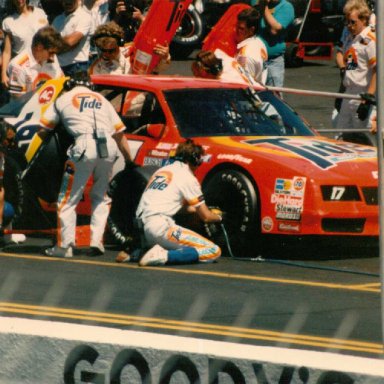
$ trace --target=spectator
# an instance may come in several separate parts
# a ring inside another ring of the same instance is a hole
[[[91,225],[90,256],[97,256],[104,253],[103,236],[108,215],[110,200],[106,193],[112,172],[112,167],[118,156],[120,149],[127,163],[131,163],[128,145],[123,132],[125,128],[122,122],[112,105],[102,95],[91,90],[92,86],[87,73],[80,73],[68,81],[67,86],[70,90],[59,97],[54,104],[48,108],[41,120],[41,125],[48,130],[52,129],[60,120],[68,132],[75,140],[74,145],[69,148],[68,153],[69,157],[65,164],[63,178],[57,204],[58,208],[58,228],[57,245],[44,251],[47,255],[61,257],[72,257],[75,243],[76,213],[76,207],[82,197],[85,185],[92,174],[93,183],[90,195],[92,208]]]
[[[64,12],[55,18],[52,24],[61,34],[69,48],[66,52],[62,53],[57,57],[65,75],[71,76],[80,71],[87,71],[89,66],[90,40],[92,29],[92,19],[90,13],[80,5],[80,0],[62,0]]]
[[[47,16],[42,9],[28,5],[27,0],[9,0],[10,4],[11,14],[3,20],[2,29],[5,34],[4,44],[2,56],[2,83],[7,89],[9,86],[9,78],[7,74],[7,71],[10,59],[31,46],[33,36],[40,28],[48,24]]]
[[[345,72],[343,83],[346,93],[357,94],[366,94],[363,101],[343,99],[337,121],[336,128],[367,128],[369,123],[369,116],[371,109],[371,103],[369,103],[369,99],[374,97],[376,90],[376,36],[368,24],[371,12],[365,2],[356,2],[356,0],[349,0],[344,7],[344,12],[349,33],[342,47],[343,59]]]
[[[339,42],[336,46],[336,51],[335,58],[336,64],[339,69],[340,73],[340,84],[338,92],[343,94],[345,91],[345,87],[343,83],[345,72],[346,71],[343,54],[343,47],[349,38],[350,34],[348,27],[344,26]],[[332,124],[335,128],[337,125],[338,114],[341,108],[342,98],[337,98],[335,101],[334,110],[332,114]],[[375,30],[376,18],[374,13],[372,12],[369,19],[369,25],[374,32]],[[361,3],[369,5],[365,0],[354,0],[357,5]],[[373,8],[373,3],[368,7]]]
[[[99,57],[90,65],[90,74],[126,74],[131,73],[131,62],[132,46],[128,45],[124,45],[124,32],[122,28],[113,21],[97,27],[94,37],[95,44],[100,53]],[[158,54],[162,59],[154,71],[156,73],[165,69],[170,63],[169,47],[157,44],[154,49],[154,53]]]
[[[239,63],[250,75],[254,80],[261,83],[265,83],[267,73],[265,70],[265,62],[268,56],[266,47],[262,40],[257,36],[260,16],[260,14],[254,7],[249,9],[246,9],[240,12],[237,17],[236,31],[237,51],[235,58]]]
[[[16,97],[33,90],[37,88],[48,79],[62,77],[63,73],[58,62],[56,54],[64,49],[65,44],[60,34],[52,26],[47,26],[42,28],[33,36],[32,47],[23,51],[12,60],[9,65],[8,73],[10,81],[10,90],[11,96]]]
[[[260,4],[262,15],[260,26],[259,35],[266,45],[268,57],[266,64],[268,73],[267,76],[266,84],[271,86],[282,87],[284,83],[285,70],[284,55],[286,48],[285,40],[288,27],[293,23],[294,17],[294,9],[292,4],[286,0],[265,0],[265,3]]]
[[[12,229],[11,223],[13,218],[15,214],[12,204],[5,200],[4,176],[6,157],[4,153],[2,147],[0,150],[0,244],[3,245],[8,242],[20,243],[26,240],[25,234],[4,234],[4,229]]]
[[[188,212],[196,212],[201,219],[206,223],[220,222],[222,218],[219,210],[213,211],[206,206],[200,185],[193,173],[202,162],[202,158],[204,151],[202,147],[191,140],[179,144],[176,150],[175,161],[155,172],[148,184],[141,198],[136,214],[138,219],[142,221],[147,246],[153,246],[139,261],[139,266],[159,265],[179,263],[212,262],[219,258],[221,254],[220,248],[209,240],[190,230],[177,225],[172,217],[186,204]]]
[[[110,20],[115,21],[118,25],[122,27],[124,32],[124,41],[128,42],[133,41],[137,31],[139,28],[145,17],[145,13],[147,12],[152,1],[148,0],[112,0],[110,3]]]

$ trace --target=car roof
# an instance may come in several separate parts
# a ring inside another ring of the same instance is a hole
[[[92,81],[96,84],[102,84],[111,86],[126,87],[134,86],[135,87],[149,88],[159,90],[174,89],[197,88],[247,88],[245,84],[225,82],[220,80],[198,78],[190,76],[160,75],[136,75],[128,74],[126,75],[92,75]],[[260,85],[259,89],[265,89]]]

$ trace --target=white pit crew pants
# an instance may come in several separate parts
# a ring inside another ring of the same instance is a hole
[[[143,220],[145,238],[149,247],[158,244],[168,250],[176,250],[185,247],[190,247],[195,248],[198,254],[199,262],[204,262],[206,263],[213,262],[221,256],[221,249],[211,241],[191,230],[178,225],[175,222],[172,218],[164,215],[154,215]]]
[[[65,164],[63,177],[57,204],[58,222],[57,242],[58,246],[66,248],[75,244],[76,226],[76,208],[83,195],[86,184],[91,175],[93,176],[93,182],[90,194],[92,212],[90,225],[91,233],[91,237],[90,246],[97,246],[102,243],[105,228],[110,208],[110,199],[106,193],[111,176],[114,162],[116,158],[116,150],[112,155],[107,158],[98,158],[96,152],[96,148],[87,149],[82,157],[75,148],[72,154]]]

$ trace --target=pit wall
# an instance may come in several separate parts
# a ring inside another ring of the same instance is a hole
[[[91,383],[95,384],[154,383],[170,383],[174,384],[195,383],[211,383],[224,384],[228,383],[285,384],[297,383],[304,384],[380,384],[384,383],[384,360],[364,358],[327,353],[270,347],[262,347],[240,344],[117,329],[47,321],[0,317],[0,384],[54,384],[58,383],[73,384]]]

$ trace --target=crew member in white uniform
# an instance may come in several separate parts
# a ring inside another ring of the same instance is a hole
[[[91,85],[87,72],[83,74],[73,81],[74,88],[65,93],[57,99],[55,103],[48,108],[41,120],[42,128],[51,129],[61,120],[65,128],[74,138],[74,144],[68,149],[68,159],[65,164],[63,177],[57,204],[58,214],[58,226],[57,245],[46,250],[47,255],[63,257],[72,257],[72,248],[75,244],[76,214],[76,207],[82,197],[86,183],[92,174],[93,178],[92,190],[90,194],[92,210],[91,221],[91,236],[90,243],[92,256],[96,256],[104,253],[103,236],[108,215],[110,200],[106,193],[111,176],[113,165],[119,155],[119,148],[127,163],[131,162],[128,145],[123,132],[125,128],[120,118],[109,101],[98,93],[91,90]],[[105,143],[104,152],[102,146],[103,141]]]
[[[267,49],[263,41],[256,35],[258,28],[260,15],[255,9],[251,8],[252,9],[245,9],[239,13],[236,28],[237,51],[235,58],[239,63],[252,77],[256,81],[260,83],[265,84],[267,76],[266,62],[268,59]]]
[[[10,93],[12,97],[17,97],[25,93],[33,90],[37,88],[43,83],[49,79],[62,77],[63,73],[59,64],[56,54],[64,48],[65,44],[59,33],[52,26],[47,26],[40,29],[34,36],[32,42],[32,47],[25,50],[11,60],[8,70],[8,76],[10,80]]]
[[[359,3],[348,1],[344,7],[344,13],[346,17],[346,24],[350,33],[347,37],[342,48],[345,67],[345,73],[343,81],[346,93],[359,95],[365,93],[374,97],[376,90],[376,34],[368,24],[371,12],[367,5],[363,2]],[[367,128],[369,124],[369,116],[372,109],[368,102],[363,101],[343,99],[340,111],[337,119],[336,128]]]
[[[219,210],[214,211],[209,209],[205,203],[200,185],[193,173],[202,162],[203,148],[189,140],[178,145],[174,162],[159,169],[151,178],[142,196],[136,213],[137,219],[142,221],[147,245],[152,247],[139,261],[139,266],[202,262],[213,262],[221,256],[221,249],[214,243],[191,230],[182,227],[176,224],[173,217],[180,209],[185,208],[190,212],[196,212],[204,222],[220,222],[222,218]]]

